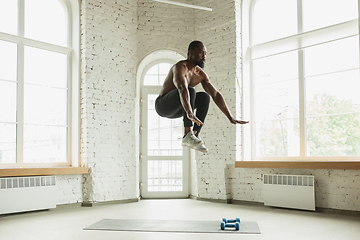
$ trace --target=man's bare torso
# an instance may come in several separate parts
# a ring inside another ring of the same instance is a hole
[[[175,89],[176,89],[176,87],[174,83],[174,69],[175,67],[180,65],[180,66],[185,68],[186,70],[184,76],[185,80],[187,81],[187,85],[190,86],[194,87],[200,83],[204,78],[201,74],[202,70],[201,68],[197,66],[192,69],[188,69],[188,62],[187,60],[184,60],[180,61],[171,67],[167,76],[164,81],[164,83],[161,90],[159,95],[163,95]]]

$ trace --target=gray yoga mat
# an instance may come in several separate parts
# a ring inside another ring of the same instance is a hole
[[[225,230],[221,230],[220,227],[221,221],[198,221],[162,220],[140,220],[112,219],[104,219],[83,229],[86,230],[97,230],[120,231],[128,231],[151,232],[173,232],[196,233],[225,233],[248,234],[261,234],[260,230],[256,222],[247,221],[242,221],[240,224],[240,230],[236,231],[235,228],[226,228]]]

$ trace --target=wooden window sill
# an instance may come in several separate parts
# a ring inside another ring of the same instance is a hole
[[[5,177],[26,176],[31,176],[50,175],[66,175],[83,174],[87,174],[89,171],[88,167],[52,167],[50,168],[18,168],[0,169],[0,177]]]
[[[332,169],[355,170],[360,170],[360,161],[259,161],[253,160],[255,161],[235,161],[235,168],[263,168],[284,169]]]

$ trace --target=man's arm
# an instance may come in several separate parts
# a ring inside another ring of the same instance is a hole
[[[201,83],[203,87],[204,90],[211,96],[213,100],[220,110],[224,113],[231,123],[236,124],[245,124],[250,122],[248,121],[243,121],[235,119],[230,112],[224,99],[222,95],[212,84],[209,79],[207,74],[203,71],[200,72],[200,73],[204,78],[202,82]]]
[[[192,121],[198,125],[199,126],[204,124],[197,118],[193,112],[190,102],[190,97],[188,89],[188,84],[186,78],[185,79],[186,70],[185,66],[181,63],[177,63],[174,67],[173,72],[174,70],[174,77],[173,81],[176,88],[178,89],[181,103],[184,109],[187,114],[188,119]]]

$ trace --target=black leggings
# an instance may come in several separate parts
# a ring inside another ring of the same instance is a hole
[[[193,127],[193,122],[187,118],[187,115],[182,106],[178,89],[175,89],[167,93],[159,96],[156,100],[155,104],[155,108],[157,112],[161,117],[172,118],[178,118],[183,117],[184,127]],[[210,98],[208,94],[204,92],[196,92],[194,87],[189,86],[188,88],[190,97],[190,102],[193,112],[196,108],[196,116],[200,121],[204,123],[208,110],[209,106]],[[192,131],[200,132],[202,125],[198,126],[196,123]]]

